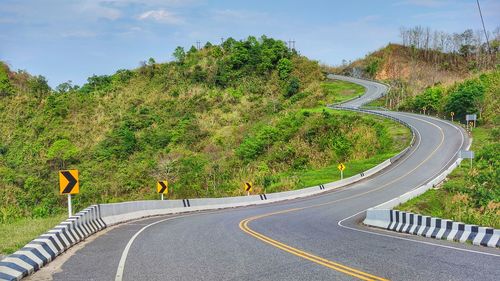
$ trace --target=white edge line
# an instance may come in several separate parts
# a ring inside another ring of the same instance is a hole
[[[143,227],[139,231],[134,234],[127,244],[123,251],[120,259],[115,277],[115,281],[122,281],[123,279],[123,273],[125,268],[125,264],[128,254],[129,251],[134,241],[143,231],[152,226],[165,221],[191,216],[196,215],[194,214],[190,214],[188,215],[184,215],[172,217],[167,218],[162,220],[156,221]]]
[[[478,254],[491,256],[500,257],[500,255],[472,250],[434,243],[407,238],[402,237],[398,235],[392,235],[380,233],[372,231],[364,230],[342,225],[342,222],[360,214],[361,213],[366,212],[369,208],[343,219],[338,222],[338,226],[348,229],[360,232],[386,237],[408,241],[429,245],[435,246],[462,251]],[[449,125],[455,129],[460,132],[462,139],[461,143],[460,148],[462,148],[464,141],[464,135],[462,131],[455,125],[436,118],[431,118],[437,121],[439,121],[445,124]],[[448,166],[458,152],[456,152],[448,162],[446,166]],[[422,185],[420,185],[413,188],[413,190]]]

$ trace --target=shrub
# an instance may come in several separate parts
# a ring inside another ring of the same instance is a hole
[[[288,59],[287,58],[283,58],[279,60],[278,63],[277,67],[279,75],[281,79],[286,80],[291,72],[293,68],[292,62]]]
[[[285,97],[288,98],[292,97],[293,96],[299,92],[300,86],[300,81],[299,79],[295,77],[291,77],[288,82],[286,86],[285,93]]]
[[[55,161],[59,162],[59,167],[64,169],[66,162],[74,159],[79,152],[76,146],[70,141],[66,139],[62,139],[54,142],[50,147],[47,152],[47,156],[48,160]]]
[[[131,154],[135,151],[137,141],[134,132],[130,130],[127,126],[122,125],[118,128],[113,130],[99,146],[97,151],[97,155],[101,158],[108,159],[112,157],[115,157],[119,159],[126,159]]]

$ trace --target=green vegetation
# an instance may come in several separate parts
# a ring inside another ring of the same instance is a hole
[[[341,102],[349,100],[357,97],[363,94],[366,89],[362,86],[343,81],[335,81],[333,82],[326,82],[321,85],[323,90],[327,96],[327,99],[324,101],[328,104],[332,104]]]
[[[112,75],[92,76],[81,88],[68,82],[51,89],[43,76],[30,76],[26,71],[11,71],[5,64],[0,64],[0,172],[0,228],[9,234],[0,239],[3,252],[8,252],[41,232],[35,229],[24,236],[4,242],[7,236],[13,237],[15,226],[35,220],[44,231],[65,213],[66,197],[58,195],[58,169],[78,169],[80,173],[80,194],[74,196],[74,209],[79,210],[91,204],[157,198],[154,187],[157,180],[169,179],[171,191],[167,198],[212,197],[243,195],[242,182],[249,180],[253,181],[255,192],[289,190],[336,179],[336,173],[325,174],[340,162],[347,163],[346,175],[371,167],[401,149],[400,138],[407,133],[404,127],[372,117],[325,109],[324,105],[355,97],[365,91],[362,87],[341,81],[325,81],[318,63],[289,50],[284,42],[265,37],[237,41],[231,38],[219,46],[207,43],[203,49],[190,48],[187,52],[180,46],[174,52],[172,62],[160,63],[151,58],[135,70],[119,70]]]
[[[447,116],[454,112],[454,116],[455,120],[465,121],[465,114],[477,114],[483,123],[491,123],[497,115],[499,108],[498,94],[500,90],[500,70],[494,70],[496,71],[486,72],[474,78],[459,82],[449,87],[438,85],[428,88],[422,93],[406,100],[399,108],[406,110],[425,111],[435,114],[436,113]]]
[[[459,221],[467,223],[500,228],[500,153],[500,107],[498,97],[500,90],[500,72],[497,71],[481,75],[477,78],[458,83],[449,88],[437,86],[427,90],[415,99],[426,100],[431,108],[448,111],[452,106],[457,118],[462,118],[465,113],[479,113],[480,118],[477,122],[480,126],[472,130],[473,142],[471,150],[475,151],[476,157],[471,168],[469,160],[464,160],[459,168],[454,170],[447,181],[438,189],[429,191],[401,205],[398,209]],[[431,98],[437,93],[438,99]]]
[[[23,219],[7,224],[2,224],[0,228],[0,254],[9,254],[14,252],[25,245],[32,240],[60,223],[66,216],[62,214],[46,218]]]

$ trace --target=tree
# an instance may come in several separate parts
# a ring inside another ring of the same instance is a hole
[[[455,112],[457,119],[462,118],[467,114],[478,113],[478,105],[482,103],[484,98],[484,93],[485,89],[480,80],[476,79],[472,80],[468,80],[460,84],[449,94],[445,107],[446,112]]]
[[[178,63],[183,63],[186,55],[183,47],[178,46],[174,51],[173,56]]]
[[[64,82],[58,85],[55,89],[57,93],[62,94],[67,93],[71,91],[75,90],[79,87],[77,86],[73,86],[71,80],[66,81],[68,82]]]
[[[28,79],[28,85],[29,91],[35,95],[36,97],[40,98],[44,96],[49,93],[50,93],[51,89],[45,77],[40,75],[36,76],[33,76]]]
[[[0,64],[0,96],[9,94],[12,92],[12,88],[8,75],[8,68],[2,64]]]
[[[436,112],[439,110],[440,106],[440,102],[443,95],[443,88],[439,86],[435,86],[437,87],[432,87],[427,89],[421,94],[416,96],[414,101],[413,102],[413,107],[418,110],[427,110]]]

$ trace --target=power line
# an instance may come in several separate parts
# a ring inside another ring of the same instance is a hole
[[[486,41],[487,42],[488,52],[491,54],[489,41],[487,31],[486,31],[484,22],[481,9],[480,5],[479,0],[476,0],[479,11],[480,17],[482,22],[483,30],[485,35]]]

